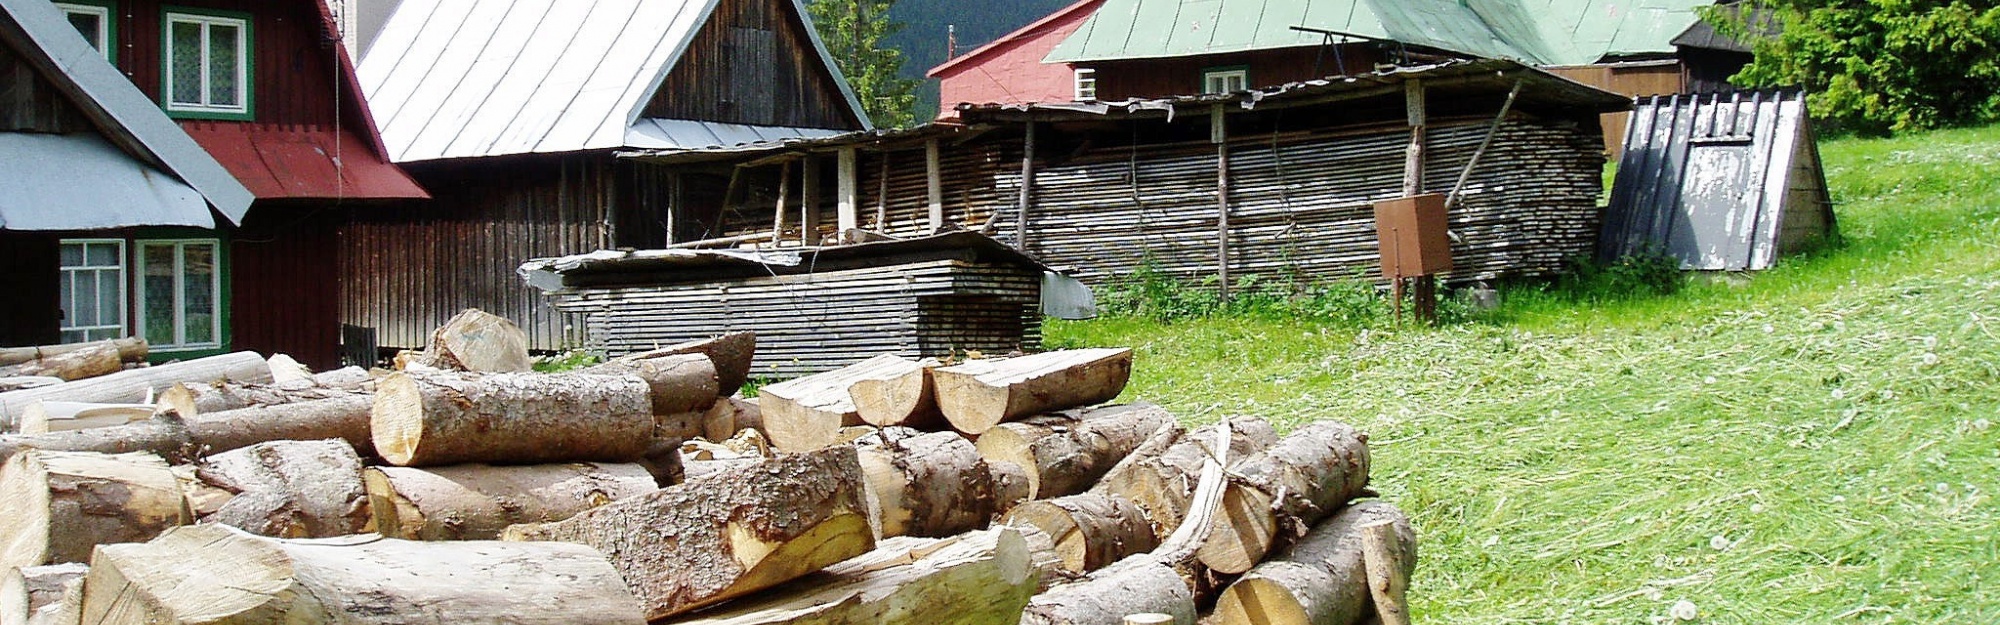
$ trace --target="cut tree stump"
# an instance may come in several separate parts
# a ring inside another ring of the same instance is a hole
[[[108,344],[113,346],[118,350],[121,360],[125,362],[143,362],[149,354],[149,346],[145,340],[135,337],[92,342],[28,347],[16,347],[0,348],[0,366],[18,365]]]
[[[362,462],[349,443],[338,439],[310,441],[287,440],[261,443],[208,457],[198,468],[196,475],[205,484],[228,491],[234,495],[200,521],[229,525],[254,534],[283,538],[318,538],[359,534],[366,530],[370,520],[368,501],[361,480]]]
[[[11,431],[21,412],[34,402],[51,400],[99,403],[143,403],[150,400],[149,394],[177,383],[225,380],[241,383],[264,383],[270,380],[270,370],[262,357],[253,352],[237,352],[188,361],[127,370],[107,375],[49,386],[0,393],[0,419],[5,419],[5,431]]]
[[[152,416],[155,410],[154,406],[143,404],[112,404],[52,401],[42,401],[29,405],[20,419],[20,433],[29,435],[116,426],[144,420]]]
[[[65,563],[61,564],[6,569],[0,571],[0,625],[26,625],[32,615],[48,606],[57,604],[61,601],[65,585],[70,581],[80,579],[88,570],[87,565],[80,563]]]
[[[1321,522],[1296,544],[1250,570],[1220,594],[1214,614],[1219,622],[1228,625],[1349,625],[1371,615],[1370,591],[1365,573],[1362,526],[1384,521],[1394,524],[1395,538],[1410,556],[1401,562],[1404,578],[1414,571],[1415,536],[1406,516],[1394,506],[1383,502],[1362,502],[1347,508]]]
[[[765,433],[775,447],[786,452],[808,451],[838,444],[842,428],[863,424],[847,388],[855,382],[883,371],[900,370],[908,366],[909,360],[893,354],[883,354],[840,369],[765,386],[759,390],[759,407]]]
[[[932,428],[943,425],[942,413],[938,412],[932,385],[932,370],[941,365],[934,357],[915,361],[901,360],[888,367],[872,371],[854,380],[848,387],[848,393],[861,421],[879,427],[901,426],[921,429]]]
[[[148,543],[105,546],[99,551],[84,582],[82,621],[96,625],[232,623],[282,623],[290,625],[436,625],[476,623],[539,625],[638,625],[645,622],[634,599],[602,554],[586,546],[556,543],[416,542],[370,536],[311,540],[281,540],[254,536],[225,526],[203,525],[175,529]]]
[[[1217,439],[1218,425],[1209,425],[1190,432],[1169,428],[1163,429],[1105,474],[1090,491],[1121,496],[1130,500],[1146,513],[1158,537],[1163,540],[1180,526],[1187,513],[1205,461],[1212,457],[1211,447]],[[1231,430],[1229,458],[1240,459],[1262,451],[1277,440],[1276,431],[1266,422],[1259,419],[1232,419],[1229,424]]]
[[[934,370],[933,377],[939,408],[953,427],[966,434],[979,435],[1001,423],[1041,413],[1102,403],[1119,396],[1128,381],[1132,365],[1132,350],[1120,348],[1065,350],[998,360],[980,360]]]
[[[643,456],[656,430],[649,386],[637,377],[576,374],[399,372],[379,381],[370,423],[375,450],[389,463],[401,466],[438,466],[466,463],[532,464],[577,461],[629,461]]]
[[[519,327],[508,319],[476,309],[466,309],[435,330],[426,349],[410,359],[410,363],[433,369],[485,373],[515,373],[532,371],[527,337]]]
[[[426,469],[399,467],[372,467],[362,472],[377,531],[387,537],[422,540],[497,540],[510,524],[560,521],[616,500],[643,495],[658,490],[654,477],[638,464],[573,463],[523,466],[464,465]]]
[[[108,454],[28,450],[13,457],[0,470],[0,502],[6,502],[6,514],[0,514],[0,569],[89,560],[92,549],[98,545],[149,540],[166,529],[192,522],[180,486],[168,464],[155,455],[139,453],[112,455]]]
[[[889,440],[859,450],[859,459],[868,484],[880,536],[946,537],[984,527],[995,513],[995,495],[992,473],[970,442],[954,432],[942,432]]]
[[[874,548],[863,497],[863,476],[854,447],[835,447],[812,452],[780,456],[741,469],[709,475],[639,497],[622,500],[555,523],[511,526],[504,535],[507,540],[552,540],[578,542],[602,549],[622,574],[651,621],[679,614],[793,580]]]
[[[1300,537],[1320,519],[1362,494],[1368,483],[1369,459],[1366,436],[1346,424],[1320,421],[1300,428],[1262,452],[1230,467],[1237,477],[1225,493],[1222,512],[1216,516],[1210,535],[1197,554],[1203,565],[1225,575],[1245,572],[1262,560],[1282,537]]]
[[[1132,453],[1154,433],[1174,422],[1173,416],[1156,405],[1142,403],[1064,411],[999,425],[980,435],[977,445],[980,455],[990,461],[1012,462],[1022,468],[1029,481],[1029,499],[1049,499],[1085,491],[1114,466]]]
[[[34,376],[53,377],[66,381],[72,381],[101,376],[121,371],[124,364],[119,347],[109,342],[100,342],[78,349],[48,356],[22,364],[6,368],[4,375],[13,376]]]
[[[188,418],[206,414],[250,408],[366,395],[360,391],[319,386],[313,382],[295,382],[276,384],[185,383],[173,385],[160,394],[157,403],[160,410],[169,410]]]
[[[715,367],[719,396],[731,396],[738,392],[748,379],[755,353],[756,337],[755,332],[736,332],[721,335],[708,339],[687,342],[614,358],[612,362],[626,362],[679,354],[702,354],[709,357]]]
[[[1121,497],[1095,493],[1086,493],[1026,502],[1009,511],[1001,522],[1010,525],[1026,525],[1036,527],[1051,537],[1064,570],[1074,573],[1084,573],[1102,568],[1131,555],[1152,550],[1158,545],[1158,539],[1144,514],[1135,504]]]
[[[1026,540],[1013,528],[993,528],[941,539],[902,537],[885,540],[875,550],[834,565],[791,586],[796,590],[726,607],[681,622],[677,625],[783,625],[787,624],[864,625],[1014,625],[1038,583]]]
[[[656,416],[709,411],[718,399],[717,373],[714,364],[706,355],[696,353],[669,355],[646,359],[614,361],[576,371],[576,373],[600,375],[634,375],[646,381],[651,391],[652,411]]]
[[[1085,580],[1057,586],[1032,598],[1022,613],[1020,622],[1024,625],[1119,625],[1127,614],[1160,613],[1172,615],[1175,623],[1193,625],[1197,614],[1194,596],[1189,584],[1174,566],[1150,554],[1137,554],[1090,574]]]

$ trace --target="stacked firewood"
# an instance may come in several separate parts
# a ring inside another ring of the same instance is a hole
[[[755,399],[742,399],[756,337],[737,334],[635,354],[567,374],[531,372],[516,327],[502,319],[471,310],[438,330],[429,349],[399,359],[398,371],[277,383],[180,383],[159,394],[152,416],[139,422],[1,438],[0,623],[962,623],[1353,623],[1372,617],[1397,624],[1415,549],[1409,522],[1391,504],[1369,501],[1366,436],[1337,422],[1305,425],[1283,438],[1261,419],[1233,419],[1188,431],[1157,405],[1105,403],[1122,393],[1133,367],[1130,349],[1083,349],[950,364],[882,355],[836,371],[763,386]]]

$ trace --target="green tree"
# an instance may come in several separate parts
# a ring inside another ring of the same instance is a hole
[[[915,112],[917,81],[898,76],[905,59],[901,51],[883,47],[883,40],[901,30],[902,24],[889,18],[889,10],[896,0],[811,0],[808,11],[821,37],[841,71],[847,78],[874,124],[879,127],[907,127],[919,121]]]
[[[1876,135],[1897,131],[1979,124],[2000,120],[2000,8],[1995,0],[1767,0],[1761,4],[1783,29],[1776,37],[1753,37],[1755,61],[1732,80],[1748,86],[1802,86],[1808,89],[1814,116],[1839,131]],[[1722,31],[1739,36],[1754,29],[1744,18],[1728,18],[1734,11],[1710,10]]]

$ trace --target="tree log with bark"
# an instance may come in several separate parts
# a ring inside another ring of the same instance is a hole
[[[121,360],[125,362],[144,362],[149,354],[149,346],[145,340],[137,337],[129,337],[120,339],[91,342],[41,346],[0,348],[0,367],[24,364],[76,351],[91,349],[103,345],[111,345],[117,349]]]
[[[828,625],[1014,625],[1037,584],[1038,573],[1033,566],[1027,541],[1013,528],[994,528],[941,539],[902,537],[885,540],[875,550],[834,565],[793,585],[795,590],[736,605],[732,604],[681,622],[677,625],[774,625],[810,623]]]
[[[964,433],[978,435],[1001,423],[1040,413],[1102,403],[1119,396],[1129,379],[1132,365],[1132,350],[1120,348],[1065,350],[999,360],[978,360],[955,366],[935,369],[933,379],[940,409],[953,427]]]
[[[646,381],[651,391],[652,412],[656,415],[668,415],[705,412],[713,407],[718,397],[717,370],[706,355],[695,353],[670,355],[636,360],[618,360],[579,370],[575,373],[602,375],[634,375]]]
[[[88,345],[80,349],[55,354],[17,365],[0,367],[0,376],[37,376],[52,377],[67,381],[73,381],[115,373],[123,369],[124,364],[119,347],[109,342],[102,342]]]
[[[848,389],[855,381],[875,375],[879,372],[900,370],[908,366],[909,360],[893,354],[883,354],[843,368],[765,386],[759,390],[759,405],[765,433],[775,447],[783,451],[794,452],[808,451],[838,444],[841,428],[863,424]]]
[[[1113,495],[1085,493],[1050,499],[1030,501],[1015,507],[1002,519],[1002,524],[1034,526],[1051,537],[1064,570],[1074,573],[1084,573],[1102,568],[1131,555],[1148,551],[1158,546],[1158,539],[1143,512],[1129,500]]]
[[[1300,428],[1261,453],[1231,467],[1238,479],[1229,487],[1209,539],[1197,555],[1205,566],[1224,574],[1242,573],[1264,559],[1275,543],[1285,537],[1300,537],[1320,519],[1364,493],[1369,477],[1369,458],[1365,435],[1342,423],[1318,422]]]
[[[720,335],[709,339],[687,342],[614,358],[612,362],[627,362],[680,354],[701,354],[709,357],[715,368],[719,395],[726,397],[736,394],[748,379],[755,353],[756,337],[755,332],[737,332]]]
[[[255,384],[211,383],[185,383],[172,385],[159,395],[156,405],[162,410],[169,410],[186,417],[250,408],[367,395],[357,390],[324,387],[311,382],[294,381],[287,383]]]
[[[476,309],[466,309],[435,330],[426,349],[406,362],[423,368],[484,373],[515,373],[532,371],[527,335],[511,320]]]
[[[5,569],[0,571],[0,625],[26,625],[33,614],[61,601],[65,586],[69,581],[81,579],[88,570],[87,565],[80,563],[59,564]]]
[[[168,528],[192,521],[180,487],[169,465],[155,455],[139,453],[118,455],[30,450],[13,457],[0,470],[0,502],[6,502],[6,514],[0,514],[0,569],[89,560],[92,549],[97,545],[148,540]]]
[[[1132,453],[1154,433],[1174,422],[1172,415],[1155,405],[1141,403],[1064,411],[999,425],[980,435],[977,445],[980,455],[990,461],[1012,462],[1023,469],[1029,483],[1028,498],[1049,499],[1085,491],[1114,466]]]
[[[144,404],[113,404],[53,401],[40,401],[27,407],[20,420],[20,433],[28,435],[116,426],[143,420],[151,416],[157,408]]]
[[[746,430],[759,431],[761,436],[762,419],[758,400],[727,397],[718,400],[703,417],[703,426],[704,437],[712,441],[727,440]]]
[[[253,352],[237,352],[188,361],[127,370],[107,375],[49,386],[0,393],[0,418],[5,418],[6,431],[11,431],[14,421],[27,406],[35,402],[49,400],[100,403],[142,403],[149,400],[149,394],[177,383],[225,380],[242,383],[264,383],[270,380],[270,370],[262,357]]]
[[[234,495],[200,521],[229,525],[255,534],[284,538],[334,537],[363,533],[370,521],[369,503],[361,481],[362,461],[348,443],[339,439],[308,441],[287,440],[261,443],[208,457],[198,468],[196,475],[204,483]]]
[[[1140,554],[1128,557],[1094,573],[1086,580],[1057,586],[1031,599],[1019,618],[1022,625],[1119,625],[1126,615],[1140,613],[1162,613],[1171,615],[1176,623],[1191,625],[1196,621],[1197,609],[1191,586],[1174,564],[1149,554]]]
[[[422,540],[497,540],[510,524],[556,522],[621,499],[639,496],[659,490],[653,477],[639,464],[574,463],[524,466],[464,465],[426,469],[399,467],[375,467],[364,470],[363,476],[377,532],[389,537]]]
[[[857,378],[849,385],[848,393],[861,421],[879,427],[901,426],[925,429],[943,425],[942,415],[937,408],[932,382],[932,371],[941,364],[934,357],[920,360],[900,360],[887,367],[875,370]]]
[[[1163,539],[1180,526],[1188,511],[1205,463],[1212,459],[1220,425],[1209,425],[1187,433],[1174,428],[1164,428],[1114,467],[1092,488],[1092,492],[1116,495],[1130,500],[1147,514],[1158,537]],[[1259,419],[1232,419],[1229,423],[1229,458],[1243,458],[1261,451],[1277,441],[1276,431],[1268,423]]]
[[[375,450],[389,463],[401,466],[439,466],[464,463],[530,464],[575,461],[626,461],[642,457],[655,433],[650,387],[638,377],[574,374],[399,372],[379,381],[370,423]]]
[[[860,449],[859,459],[868,484],[880,536],[946,537],[984,527],[995,513],[995,495],[992,474],[971,443],[955,432],[942,432],[885,441],[881,444]]]
[[[1359,622],[1371,614],[1370,592],[1365,573],[1362,526],[1383,521],[1393,523],[1395,538],[1408,557],[1398,563],[1405,578],[1415,569],[1415,535],[1405,515],[1393,505],[1382,502],[1360,502],[1319,523],[1309,534],[1287,549],[1250,570],[1220,594],[1215,611],[1216,620],[1227,625],[1347,625]]]
[[[184,419],[172,414],[160,414],[149,420],[118,426],[23,436],[0,436],[0,460],[11,457],[23,449],[117,453],[147,451],[177,462],[190,461],[203,454],[216,454],[268,441],[343,438],[365,457],[374,455],[369,423],[373,399],[365,394],[328,399],[231,410]]]

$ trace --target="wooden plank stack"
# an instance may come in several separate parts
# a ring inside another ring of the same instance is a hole
[[[890,623],[1193,623],[1203,605],[1222,623],[1351,623],[1399,615],[1415,552],[1408,520],[1390,504],[1367,500],[1367,437],[1342,423],[1309,423],[1282,437],[1264,421],[1242,417],[1189,431],[1156,405],[1107,403],[1123,392],[1134,362],[1128,349],[1079,349],[988,360],[908,360],[892,356],[766,387],[761,401],[722,396],[724,378],[741,380],[755,348],[740,334],[654,352],[610,366],[569,373],[455,370],[420,365],[351,387],[367,403],[359,447],[338,398],[252,385],[225,385],[228,395],[264,403],[205,414],[198,407],[218,389],[182,389],[181,404],[143,423],[88,429],[104,440],[134,434],[136,451],[62,449],[47,434],[27,436],[0,468],[0,493],[22,510],[0,520],[0,623]],[[460,337],[454,350],[514,349],[518,336]],[[775,433],[830,428],[833,436],[808,440]]]

